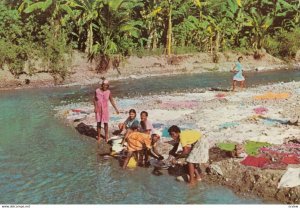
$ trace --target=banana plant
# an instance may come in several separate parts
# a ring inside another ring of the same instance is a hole
[[[71,8],[75,11],[76,11],[75,20],[76,18],[76,24],[79,28],[79,36],[84,36],[82,35],[86,34],[85,51],[87,54],[91,53],[93,44],[94,42],[94,31],[95,23],[99,17],[100,19],[98,10],[102,7],[104,2],[101,0],[71,0],[69,4]]]
[[[274,22],[274,18],[275,17],[270,14],[266,15],[262,15],[255,7],[252,7],[247,15],[245,15],[246,19],[245,26],[249,28],[248,32],[250,33],[252,45],[253,47],[256,51],[262,48],[266,35],[270,27],[273,23]]]
[[[60,31],[62,26],[66,26],[69,17],[73,16],[73,12],[68,3],[70,1],[66,0],[50,0],[40,1],[36,2],[31,0],[24,0],[20,6],[18,7],[19,12],[23,12],[27,14],[33,14],[38,11],[45,12],[48,10],[52,10],[48,13],[51,13],[50,22],[51,26],[53,27],[55,32],[55,36],[57,36]]]
[[[118,0],[114,1],[104,0],[101,7],[98,9],[98,13],[99,17],[94,24],[95,41],[93,44],[91,52],[89,54],[89,59],[92,60],[98,57],[100,57],[99,71],[107,70],[109,60],[112,55],[120,53],[121,54],[125,54],[134,46],[133,39],[139,39],[140,35],[140,28],[144,24],[139,20],[133,20],[131,17],[132,12],[138,7],[143,7],[142,1],[138,0]],[[102,64],[104,61],[106,64]]]
[[[163,26],[164,24],[162,16],[163,11],[162,9],[161,2],[157,0],[146,0],[148,1],[144,1],[144,5],[142,11],[140,11],[141,18],[144,23],[144,28],[146,31],[146,37],[142,41],[146,40],[146,47],[149,49],[156,49],[158,46],[159,38],[161,38],[159,31]],[[142,42],[141,47],[145,46]]]

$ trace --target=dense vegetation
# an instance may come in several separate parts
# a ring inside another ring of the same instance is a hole
[[[112,57],[116,55],[146,54],[159,52],[169,55],[173,53],[197,51],[210,52],[215,62],[219,60],[216,52],[228,50],[253,50],[259,59],[259,50],[263,48],[274,55],[286,58],[292,58],[300,47],[300,5],[299,0],[157,0],[12,0],[0,0],[0,67],[7,66],[15,76],[24,73],[24,62],[30,67],[29,74],[34,73],[36,62],[40,63],[46,71],[52,73],[54,77],[65,77],[69,55],[74,48],[86,52],[90,60],[98,60],[98,71],[106,70]]]

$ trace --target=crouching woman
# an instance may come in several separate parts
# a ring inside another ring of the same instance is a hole
[[[148,160],[148,153],[149,155],[150,150],[154,151],[157,155],[158,154],[156,150],[155,149],[155,145],[158,140],[159,142],[160,136],[157,134],[152,134],[151,136],[148,134],[142,133],[137,131],[138,127],[139,126],[132,126],[131,129],[132,130],[127,137],[127,150],[128,152],[123,164],[123,169],[127,169],[126,168],[130,159],[135,153],[136,157],[140,151],[146,152],[144,153],[147,154],[147,155],[143,155],[143,157],[142,158],[138,158],[139,162],[140,163],[144,163],[145,165],[148,161],[141,162],[143,161],[145,157],[147,161]],[[163,157],[160,155],[158,155],[158,157]],[[143,150],[147,150],[148,151],[143,151]]]
[[[189,181],[192,184],[196,182],[197,180],[200,181],[201,179],[200,175],[196,167],[198,165],[207,163],[209,158],[209,146],[206,140],[205,139],[201,139],[201,133],[195,130],[187,130],[181,131],[179,127],[175,125],[172,125],[168,130],[169,134],[172,138],[176,142],[173,149],[171,150],[169,154],[175,156],[176,160],[180,158],[186,158],[186,161],[188,165]],[[183,150],[180,154],[176,154],[179,144],[180,143],[183,148]]]

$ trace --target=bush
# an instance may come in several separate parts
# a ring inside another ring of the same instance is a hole
[[[51,73],[56,83],[60,77],[63,81],[67,74],[69,59],[69,55],[71,51],[67,43],[67,35],[63,32],[56,32],[51,26],[46,24],[41,27],[36,24],[36,19],[32,16],[22,20],[22,19],[19,13],[16,9],[10,9],[2,2],[0,2],[0,66],[3,70],[3,66],[6,65],[12,74],[17,78],[18,78],[20,74],[25,73],[33,74],[37,72],[31,65],[37,60],[42,60],[45,71]],[[29,63],[29,72],[24,72],[25,63]]]
[[[295,56],[297,52],[300,48],[300,41],[299,43],[300,35],[300,28],[297,28],[292,31],[288,31],[284,30],[281,31],[276,35],[272,37],[269,36],[267,39],[265,49],[266,47],[267,52],[275,56],[285,59],[290,59],[295,58]]]
[[[3,2],[0,5],[0,65],[1,69],[6,64],[9,68],[12,74],[16,77],[23,72],[23,68],[24,64],[27,59],[26,50],[24,50],[24,46],[20,43],[19,37],[20,38],[22,34],[23,23],[20,21],[20,17],[17,10],[9,10]]]
[[[40,36],[44,38],[43,42],[41,42],[39,55],[42,59],[46,67],[45,67],[52,75],[54,79],[55,83],[58,83],[60,78],[62,82],[66,77],[68,73],[68,66],[70,62],[71,47],[67,44],[66,39],[67,41],[66,35],[65,33],[55,34],[54,30],[52,30],[50,26],[44,26]]]

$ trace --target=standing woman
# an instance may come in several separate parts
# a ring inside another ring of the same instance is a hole
[[[97,126],[97,130],[98,136],[97,140],[100,141],[101,135],[101,124],[104,123],[105,136],[105,140],[107,143],[108,139],[108,128],[109,114],[108,101],[110,101],[115,110],[118,115],[119,113],[119,112],[116,106],[113,98],[109,89],[109,83],[107,80],[103,80],[102,85],[101,83],[101,88],[97,88],[95,92],[94,107],[94,111],[96,115]]]
[[[234,92],[237,84],[237,82],[240,82],[240,87],[243,88],[245,87],[245,78],[243,74],[243,67],[241,63],[241,62],[243,59],[243,57],[239,57],[237,62],[234,67],[231,71],[232,72],[236,73],[235,74],[233,78],[233,89],[232,89]]]

